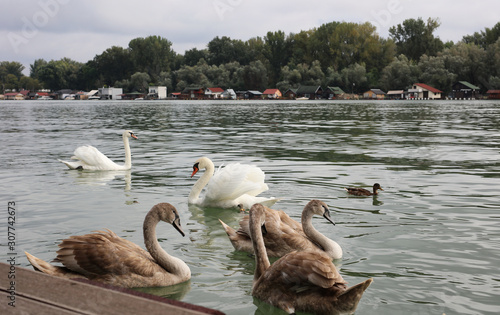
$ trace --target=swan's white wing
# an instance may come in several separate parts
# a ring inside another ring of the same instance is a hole
[[[83,163],[82,167],[85,169],[102,170],[111,170],[118,169],[120,166],[115,163],[96,148],[92,146],[82,146],[77,148],[74,152],[74,156],[78,159]]]
[[[217,171],[208,183],[206,192],[205,199],[213,201],[226,200],[234,200],[241,196],[246,194],[254,197],[264,191],[268,190],[268,186],[264,183],[265,175],[261,169],[253,165],[246,165],[237,163],[235,164],[231,164]]]

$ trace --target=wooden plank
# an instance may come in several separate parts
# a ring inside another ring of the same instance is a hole
[[[55,277],[31,270],[19,267],[15,267],[15,291],[13,289],[7,276],[11,266],[0,262],[0,294],[2,301],[0,305],[0,314],[14,313],[25,314],[129,314],[153,313],[188,315],[195,315],[210,314],[219,315],[224,313],[219,311],[186,303],[127,289],[113,287],[88,281],[77,281]],[[11,291],[15,292],[15,308],[8,305]]]

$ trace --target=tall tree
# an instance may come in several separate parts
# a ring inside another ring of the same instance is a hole
[[[94,65],[100,77],[101,84],[111,86],[117,81],[131,76],[133,68],[131,67],[132,61],[130,50],[117,46],[113,46],[107,49],[101,54],[94,57]]]
[[[383,69],[380,81],[380,87],[386,90],[393,89],[400,89],[405,90],[411,86],[412,84],[416,82],[419,76],[418,67],[404,55],[400,55],[397,57],[395,57],[393,61],[387,66]]]
[[[172,43],[168,40],[159,36],[149,36],[145,38],[135,38],[129,42],[130,55],[132,62],[134,65],[134,72],[144,72],[148,74],[153,82],[157,81],[162,71],[170,71],[175,62],[175,53],[172,48]]]
[[[433,33],[440,25],[439,19],[428,18],[427,23],[422,20],[422,18],[417,19],[407,19],[401,24],[394,26],[389,29],[390,37],[395,42],[397,49],[397,54],[404,54],[411,60],[417,61],[423,55],[434,56],[443,49],[444,45],[442,41],[438,38],[434,37]]]
[[[291,56],[290,43],[286,37],[284,32],[280,31],[275,32],[268,32],[264,39],[265,44],[264,47],[264,55],[267,59],[269,63],[270,67],[268,74],[269,74],[270,85],[273,86],[276,84],[280,76],[281,68],[288,63]]]

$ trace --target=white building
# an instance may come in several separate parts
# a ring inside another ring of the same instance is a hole
[[[123,89],[121,88],[117,88],[111,87],[107,88],[103,87],[104,88],[99,88],[99,89],[98,93],[101,99],[108,100],[120,100],[122,99]]]
[[[153,99],[166,99],[167,97],[167,87],[165,86],[151,86],[149,87],[148,98]]]

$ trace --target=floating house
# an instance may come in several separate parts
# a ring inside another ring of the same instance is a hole
[[[323,94],[323,90],[321,86],[302,86],[302,85],[297,88],[296,93],[296,98],[299,99],[301,98],[313,100],[317,99],[321,99]]]
[[[465,99],[474,99],[479,97],[480,88],[466,81],[458,81],[452,85],[452,98]]]
[[[282,96],[282,94],[280,90],[278,89],[267,89],[262,93],[263,95],[263,96],[269,99],[280,99]]]
[[[487,91],[488,99],[500,99],[500,90],[489,90]]]
[[[155,99],[159,100],[166,99],[167,97],[167,87],[165,86],[150,86],[148,92],[147,98],[150,99]]]
[[[121,88],[108,87],[98,88],[98,93],[100,97],[100,99],[105,100],[121,100],[122,98],[123,93],[123,89]]]
[[[417,99],[441,99],[441,95],[442,91],[428,85],[421,83],[414,83],[411,89],[408,89],[408,98]]]
[[[386,94],[385,92],[379,89],[370,89],[370,90],[363,93],[363,98],[366,99],[378,99],[376,100],[384,99]]]
[[[220,99],[222,94],[225,91],[221,88],[217,87],[213,87],[211,88],[206,88],[205,90],[205,94],[206,98],[211,99]]]

